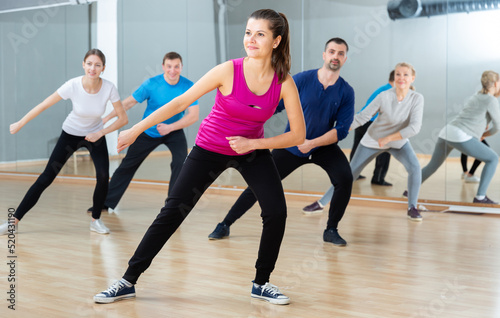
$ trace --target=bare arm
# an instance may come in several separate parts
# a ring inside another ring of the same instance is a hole
[[[223,85],[225,79],[232,79],[232,73],[233,71],[232,62],[226,62],[215,67],[208,72],[188,90],[183,94],[175,98],[132,127],[132,128],[121,132],[118,141],[118,151],[120,151],[131,145],[139,135],[148,128],[156,125],[189,107],[191,104],[205,94]]]
[[[62,100],[61,96],[56,91],[42,102],[36,106],[25,115],[22,119],[17,122],[10,125],[10,133],[13,134],[17,133],[21,128],[45,110],[49,108],[61,100]]]
[[[274,137],[258,139],[249,139],[239,136],[228,137],[229,143],[233,150],[238,153],[245,153],[257,149],[264,149],[285,148],[294,146],[304,143],[306,132],[304,118],[298,92],[292,77],[289,75],[282,85],[281,96],[283,99],[290,126],[290,131]]]
[[[124,100],[122,102],[123,107],[126,113],[126,111],[127,111],[138,103],[134,98],[133,96],[129,96]],[[110,113],[103,118],[103,122],[104,124],[108,122],[110,120],[117,116],[117,113],[115,109],[113,109]]]
[[[199,105],[194,105],[187,108],[187,114],[177,121],[171,124],[167,124],[161,123],[156,126],[159,133],[163,136],[168,134],[174,131],[182,129],[187,127],[193,124],[198,120],[199,116]]]
[[[95,133],[88,134],[85,138],[87,141],[94,142],[98,140],[105,135],[118,129],[122,127],[128,123],[128,117],[122,104],[119,100],[112,104],[114,108],[114,112],[117,114],[118,118],[117,120],[107,127]]]

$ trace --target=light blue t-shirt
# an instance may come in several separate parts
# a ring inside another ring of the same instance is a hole
[[[358,113],[364,110],[380,93],[384,91],[388,90],[392,88],[392,85],[388,83],[380,87],[375,91],[374,91],[368,99],[365,105]],[[369,120],[372,122],[377,118],[378,114],[378,113]]]
[[[159,108],[178,96],[182,95],[186,91],[193,86],[193,82],[182,76],[180,76],[178,83],[174,85],[167,84],[163,73],[154,77],[147,79],[132,95],[135,100],[140,103],[147,100],[147,106],[143,116],[143,119],[147,117]],[[145,133],[149,136],[155,138],[162,137],[155,126],[146,129]],[[179,120],[184,116],[184,111],[166,120],[162,123],[171,124]],[[195,101],[191,106],[198,105],[198,101]]]

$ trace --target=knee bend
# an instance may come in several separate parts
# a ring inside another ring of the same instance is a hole
[[[486,160],[485,159],[485,163],[494,164],[496,166],[498,164],[499,158],[498,154],[494,153]]]
[[[55,176],[51,176],[44,174],[42,174],[36,181],[34,185],[35,186],[43,188],[47,188],[53,181],[55,178]]]
[[[419,173],[421,174],[422,172],[421,168],[419,163],[417,162],[418,163],[413,163],[407,166],[406,169],[408,173],[408,174]],[[425,168],[427,168],[426,166]]]
[[[273,210],[272,213],[267,213],[263,212],[261,216],[265,224],[280,224],[285,223],[287,217],[287,213],[286,209],[283,209],[279,210]]]
[[[109,173],[106,171],[97,171],[96,174],[96,179],[99,181],[105,181],[109,180]]]
[[[353,176],[351,170],[345,170],[345,173],[340,174],[335,177],[335,181],[334,184],[336,188],[344,186],[351,187],[353,183]]]

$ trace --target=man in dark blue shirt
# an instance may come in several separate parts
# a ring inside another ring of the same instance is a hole
[[[338,246],[345,246],[346,242],[338,233],[337,226],[343,215],[350,199],[353,179],[349,162],[337,143],[347,136],[354,114],[354,90],[339,74],[340,70],[347,58],[348,45],[342,38],[331,38],[326,44],[323,54],[324,64],[322,68],[302,72],[293,76],[298,90],[306,123],[306,140],[302,145],[284,149],[273,149],[272,155],[282,180],[303,164],[312,163],[317,164],[326,171],[335,190],[330,207],[328,224],[323,236],[324,241],[333,243]],[[229,227],[240,217],[255,204],[256,199],[251,189],[247,188],[240,196],[228,213],[223,222],[219,223],[213,233],[209,235],[209,239],[220,239],[229,235]],[[285,109],[282,100],[276,111]],[[304,213],[323,211],[317,208]],[[288,124],[286,131],[290,129]]]

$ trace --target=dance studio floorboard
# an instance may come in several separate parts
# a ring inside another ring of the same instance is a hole
[[[135,248],[162,205],[167,191],[166,186],[134,185],[129,188],[115,213],[103,213],[103,221],[113,232],[107,236],[89,232],[90,217],[85,211],[91,204],[93,182],[81,180],[57,179],[23,220],[15,237],[15,254],[8,254],[8,237],[0,237],[0,317],[142,317],[362,317],[366,318],[377,317],[500,317],[500,217],[496,215],[425,212],[423,223],[411,222],[405,216],[405,203],[387,203],[352,199],[338,230],[348,243],[347,247],[336,247],[321,240],[328,212],[305,216],[300,209],[312,201],[311,197],[289,196],[287,227],[278,262],[270,281],[291,298],[291,304],[286,306],[273,305],[249,297],[261,228],[259,209],[254,207],[231,227],[231,237],[218,241],[209,241],[207,236],[221,220],[236,198],[236,192],[210,191],[206,194],[142,276],[136,286],[137,298],[106,305],[93,303],[92,297],[122,275]],[[9,208],[15,208],[33,181],[30,177],[0,176],[0,219],[5,219]],[[11,270],[7,263],[15,255],[15,311],[8,309],[9,285],[8,276]]]

